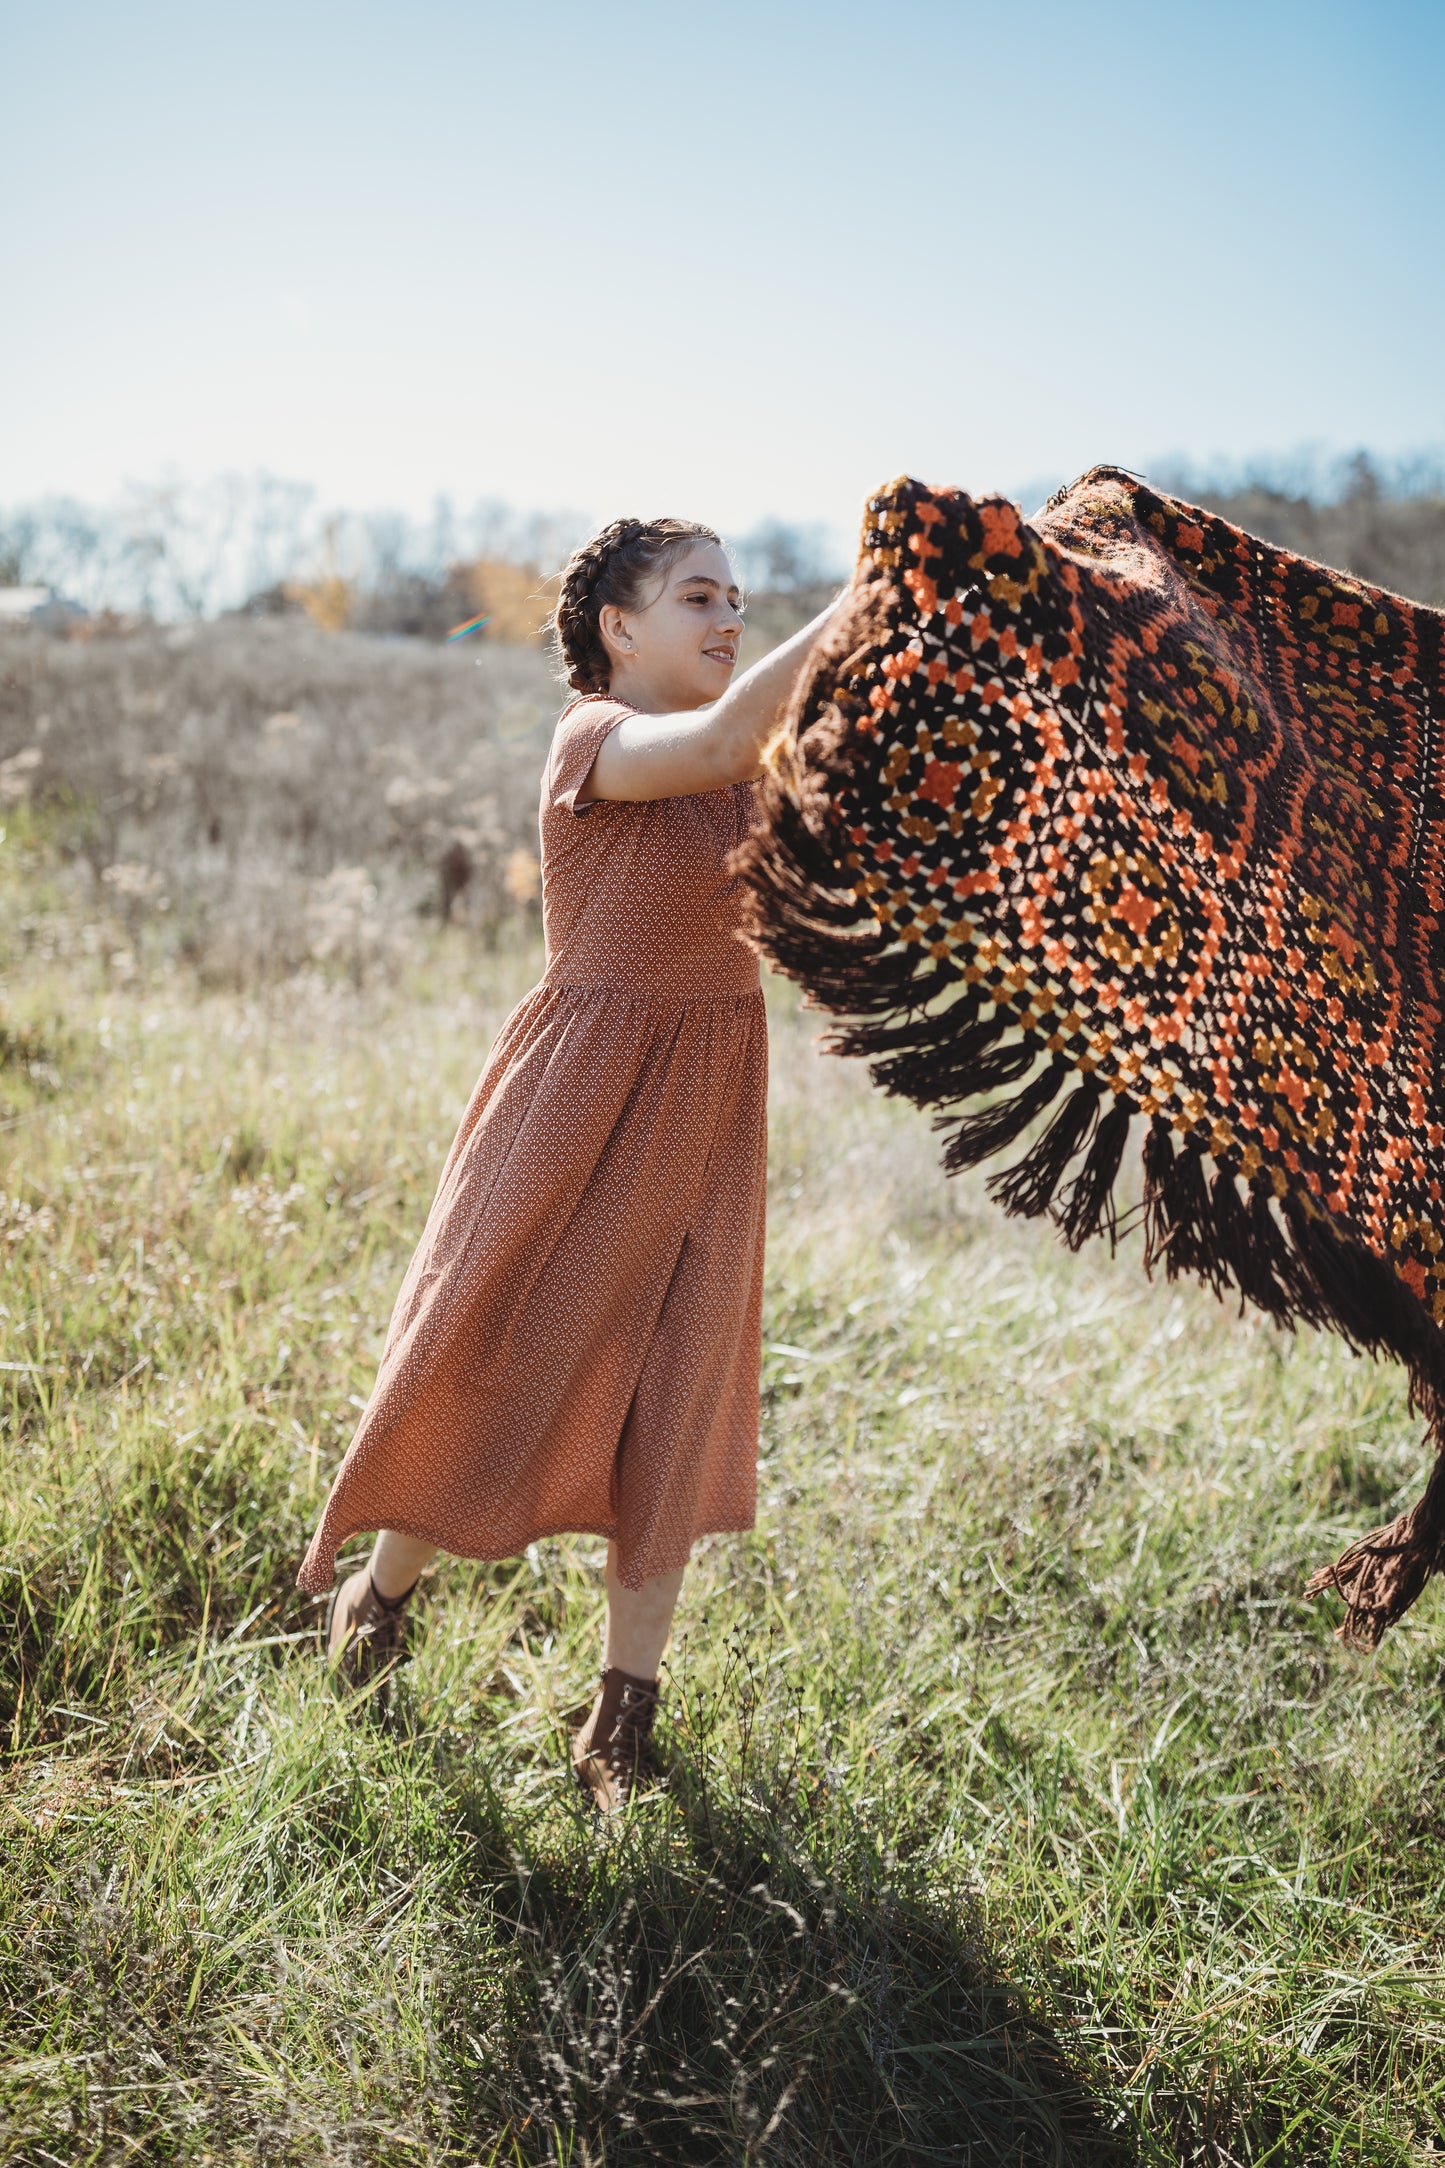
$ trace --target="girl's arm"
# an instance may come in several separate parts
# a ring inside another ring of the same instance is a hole
[[[815,645],[841,601],[841,594],[828,608],[743,674],[717,701],[702,709],[673,713],[628,715],[608,734],[575,801],[579,805],[596,799],[645,800],[703,792],[755,777],[761,770],[763,749]]]

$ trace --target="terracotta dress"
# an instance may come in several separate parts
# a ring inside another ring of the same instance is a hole
[[[766,1027],[756,958],[740,939],[738,895],[726,861],[752,822],[751,785],[659,801],[574,803],[602,742],[629,709],[596,697],[572,703],[559,721],[542,787],[541,836],[546,974],[503,1025],[465,1114],[393,1312],[375,1389],[336,1477],[298,1582],[315,1593],[332,1585],[336,1550],[358,1532],[390,1527],[466,1556],[497,1560],[563,1530],[615,1538],[626,1586],[682,1565],[700,1534],[751,1527],[755,1503],[765,1160]]]

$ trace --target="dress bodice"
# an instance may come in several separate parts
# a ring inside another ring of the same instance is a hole
[[[753,822],[754,788],[746,782],[703,793],[653,800],[575,802],[606,735],[630,710],[625,704],[591,695],[572,703],[560,717],[542,785],[540,820],[543,904],[548,983],[615,987],[633,996],[655,993],[682,999],[729,999],[758,991],[758,960],[742,935],[742,887],[729,869],[730,854],[743,842]]]

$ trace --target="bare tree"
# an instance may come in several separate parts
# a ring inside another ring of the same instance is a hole
[[[822,584],[842,574],[825,529],[819,524],[803,525],[772,518],[759,524],[734,545],[734,556],[747,586],[773,594],[787,594]]]

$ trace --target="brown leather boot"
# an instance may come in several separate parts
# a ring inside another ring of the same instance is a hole
[[[659,1696],[659,1681],[635,1677],[614,1666],[603,1670],[600,1690],[589,1717],[572,1738],[572,1762],[578,1779],[603,1813],[619,1813],[635,1795],[652,1787],[661,1772],[651,1737]]]
[[[394,1600],[381,1597],[366,1566],[339,1585],[332,1595],[323,1625],[323,1654],[338,1681],[353,1689],[361,1689],[394,1667],[404,1654],[406,1632],[405,1607],[417,1583]]]

